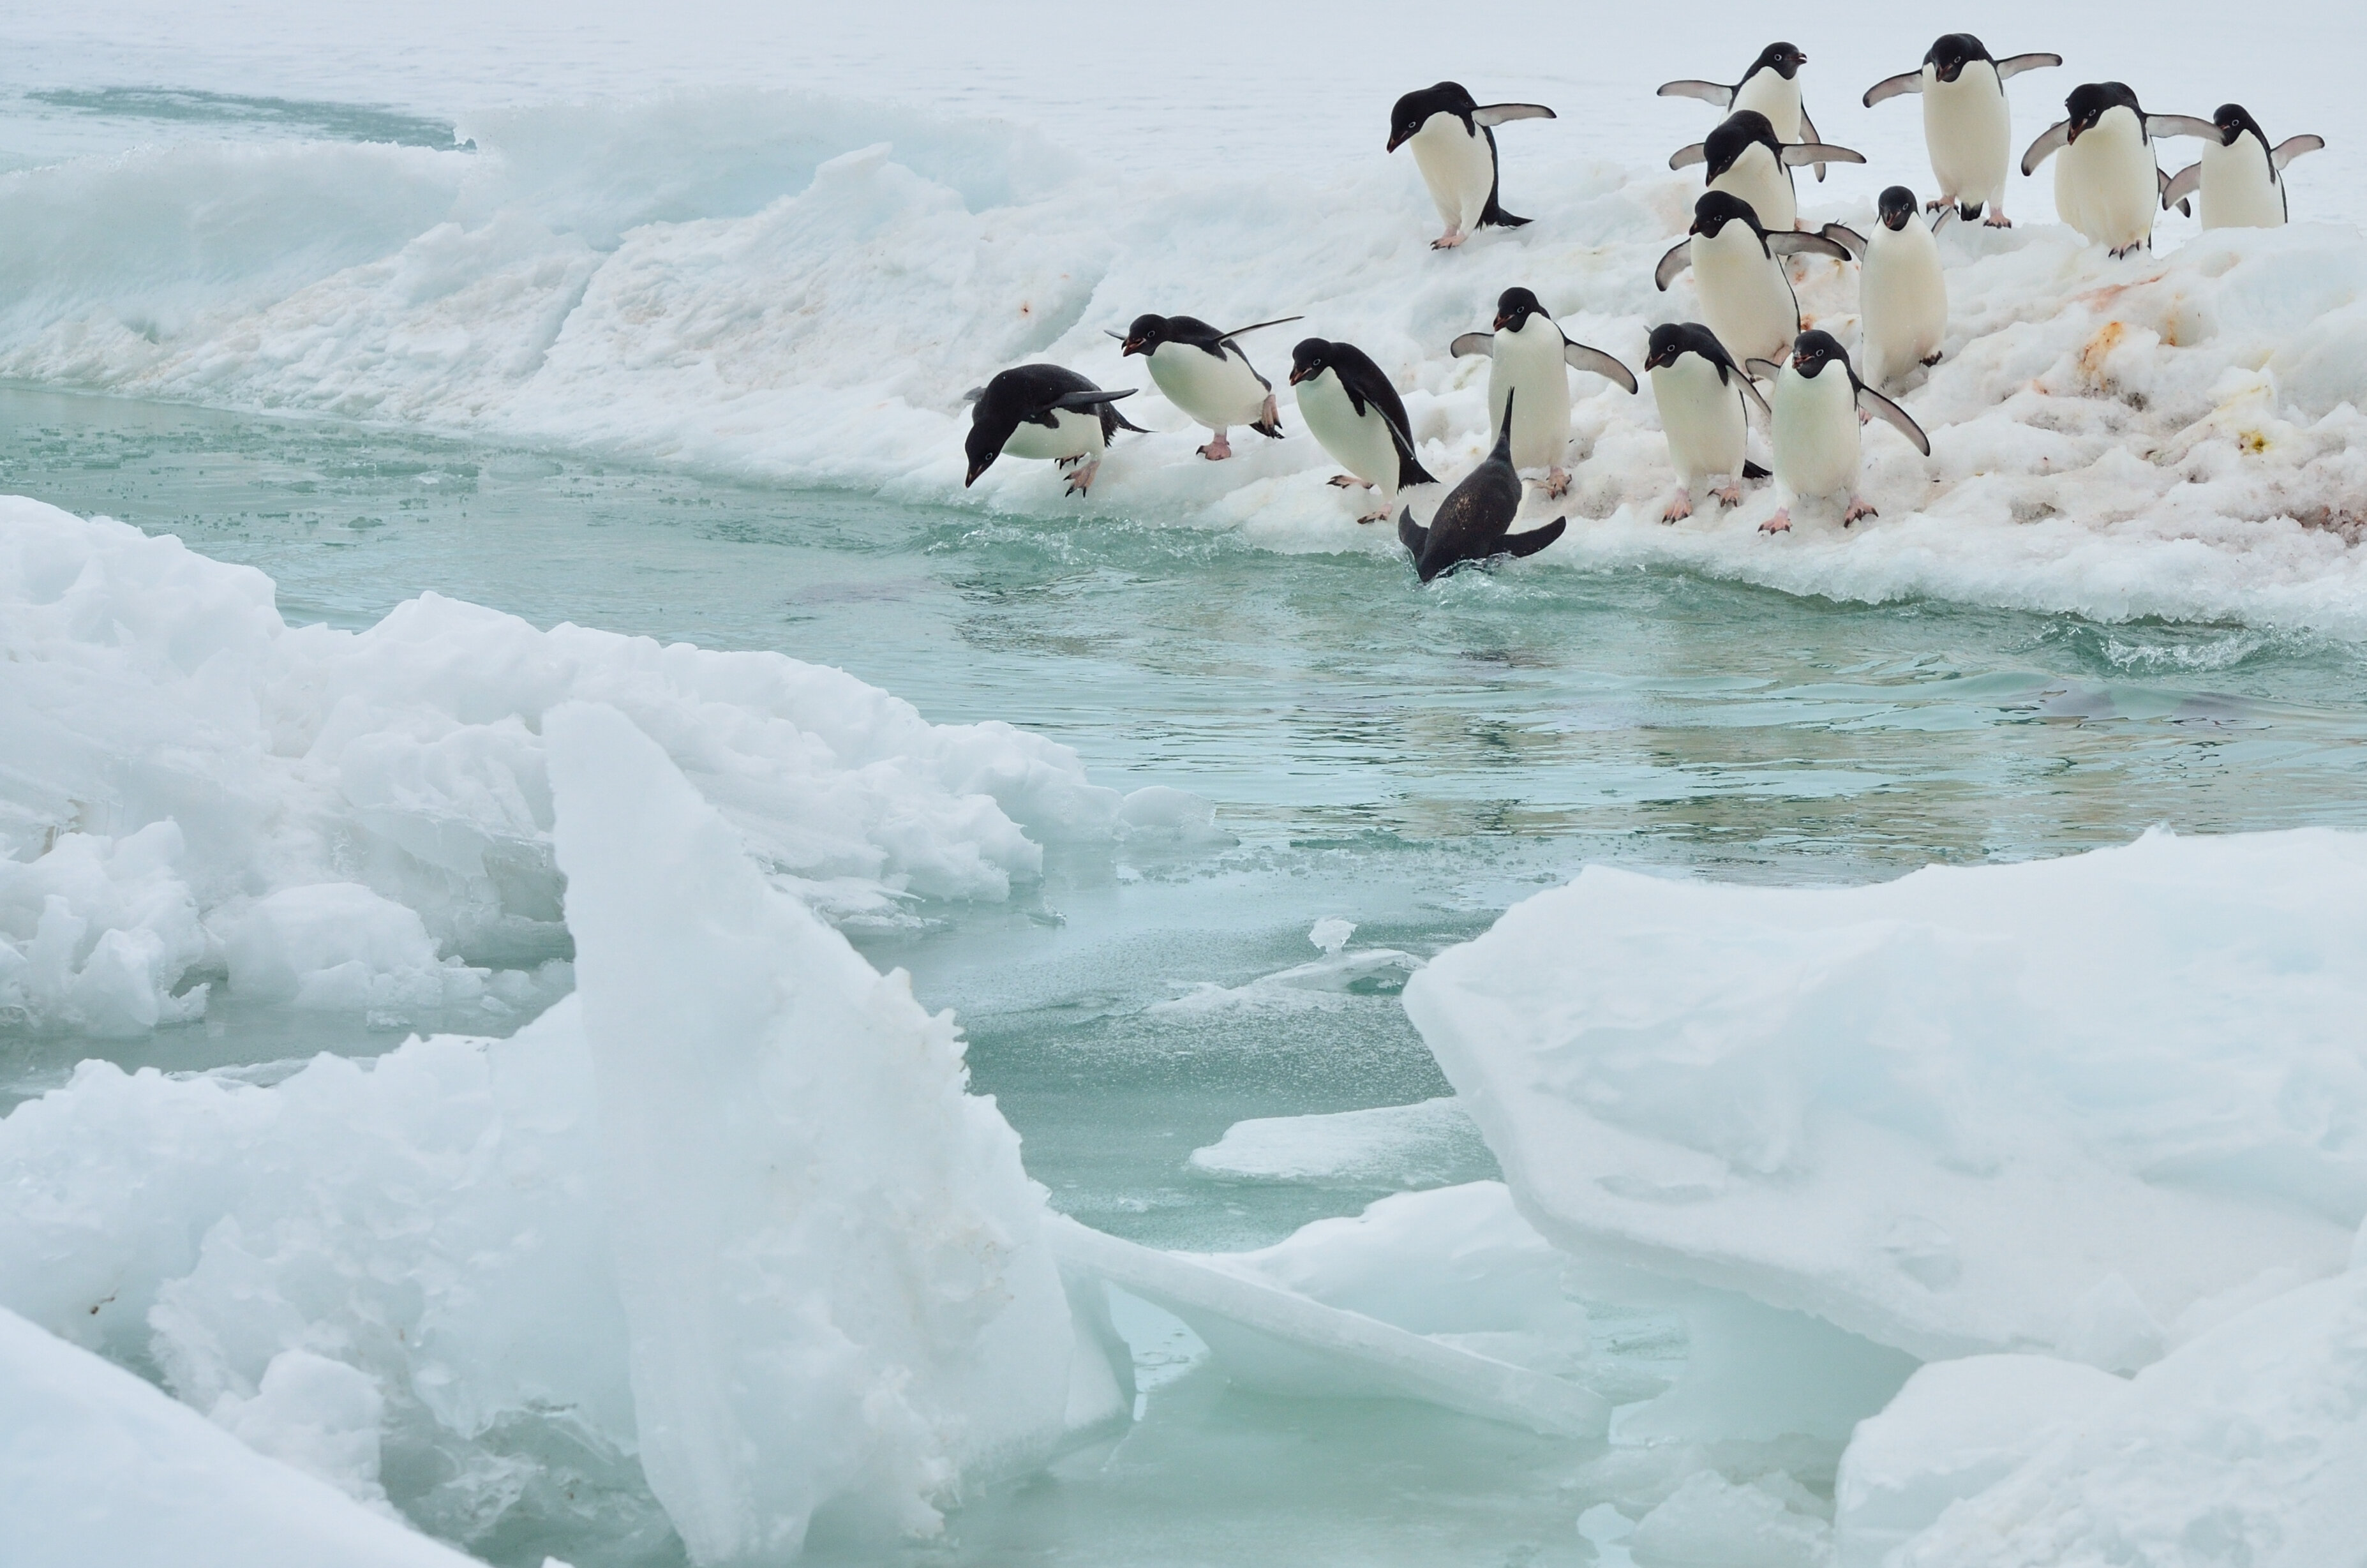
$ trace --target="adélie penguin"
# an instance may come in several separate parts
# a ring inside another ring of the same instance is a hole
[[[1780,41],[1768,45],[1747,69],[1740,83],[1731,85],[1691,79],[1668,82],[1658,88],[1658,96],[1694,97],[1725,110],[1752,110],[1767,118],[1781,141],[1786,143],[1817,142],[1821,140],[1804,106],[1798,72],[1808,57],[1790,42]],[[1814,166],[1818,180],[1825,179],[1826,166],[1820,162]]]
[[[1358,517],[1359,524],[1386,519],[1395,508],[1400,487],[1435,483],[1415,454],[1404,404],[1391,381],[1367,355],[1351,344],[1310,337],[1296,345],[1290,376],[1301,415],[1323,449],[1350,472],[1330,481],[1335,486],[1361,485],[1378,491],[1377,508]]]
[[[1927,457],[1931,450],[1927,436],[1905,411],[1859,381],[1840,343],[1829,333],[1814,329],[1798,335],[1788,360],[1781,365],[1757,360],[1747,368],[1773,377],[1772,435],[1775,477],[1793,500],[1847,494],[1841,519],[1844,528],[1876,512],[1856,494],[1863,465],[1861,415],[1881,418],[1893,425]],[[1788,504],[1760,526],[1765,533],[1788,532],[1792,521]]]
[[[2010,227],[2002,207],[2006,182],[2011,165],[2010,109],[2002,83],[2027,70],[2061,66],[2059,54],[2028,52],[1996,61],[1977,37],[1965,32],[1941,36],[1929,50],[1920,70],[1887,78],[1866,91],[1863,101],[1867,108],[1906,93],[1921,95],[1927,152],[1941,194],[1931,206],[1954,205],[1963,222],[1981,220],[1992,227]]]
[[[1914,192],[1902,185],[1885,188],[1878,200],[1878,221],[1870,236],[1863,236],[1840,224],[1827,224],[1823,233],[1847,246],[1860,260],[1861,376],[1871,386],[1885,387],[1918,366],[1937,363],[1947,324],[1948,302],[1944,274],[1931,226],[1924,221]]]
[[[1772,233],[1763,228],[1750,204],[1724,191],[1706,191],[1697,201],[1690,235],[1664,255],[1654,272],[1657,287],[1665,292],[1679,274],[1692,268],[1704,322],[1730,354],[1740,359],[1772,358],[1785,353],[1801,328],[1799,307],[1784,257],[1797,255],[1818,255],[1846,261],[1848,249],[1829,236],[1789,230]]]
[[[1541,528],[1514,536],[1507,531],[1522,503],[1523,486],[1511,458],[1511,423],[1507,419],[1489,455],[1452,490],[1426,528],[1415,522],[1410,507],[1399,516],[1399,539],[1411,557],[1421,581],[1425,584],[1464,563],[1501,556],[1523,557],[1540,551],[1563,534],[1567,519],[1558,517]]]
[[[1638,390],[1635,375],[1624,363],[1602,350],[1569,341],[1530,290],[1515,286],[1501,294],[1491,334],[1467,333],[1454,339],[1449,351],[1455,355],[1491,355],[1489,397],[1492,425],[1505,430],[1514,390],[1521,392],[1519,422],[1510,425],[1512,459],[1516,469],[1546,469],[1546,494],[1556,498],[1568,492],[1569,477],[1562,463],[1570,439],[1570,392],[1567,371],[1575,369],[1603,376],[1632,393]]]
[[[2147,115],[2125,83],[2081,84],[2066,99],[2067,117],[2040,136],[2026,152],[2020,166],[2026,176],[2056,153],[2056,199],[2059,217],[2091,244],[2102,244],[2118,258],[2149,244],[2156,213],[2163,209],[2169,179],[2157,164],[2150,142],[2157,138],[2186,135],[2215,140],[2220,132],[2210,122],[2188,116]]]
[[[1704,142],[1680,150],[1669,161],[1673,170],[1697,163],[1704,164],[1706,189],[1729,193],[1750,205],[1761,224],[1772,232],[1796,227],[1797,210],[1792,168],[1813,162],[1865,163],[1863,153],[1826,143],[1784,143],[1766,115],[1744,108],[1730,115]]]
[[[1031,364],[1006,369],[968,395],[974,403],[966,449],[968,465],[964,487],[971,486],[1001,455],[1052,460],[1068,472],[1068,494],[1088,492],[1108,442],[1118,429],[1142,432],[1111,406],[1116,401],[1133,395],[1134,389],[1104,391],[1075,371],[1051,364]]]
[[[1651,332],[1646,364],[1679,486],[1661,520],[1671,524],[1691,516],[1695,491],[1730,506],[1740,504],[1742,478],[1767,478],[1767,472],[1745,458],[1749,410],[1755,409],[1764,421],[1772,415],[1766,401],[1709,328],[1697,323],[1657,325]]]
[[[1492,127],[1516,119],[1557,118],[1546,106],[1524,104],[1479,105],[1461,84],[1444,82],[1402,96],[1393,107],[1387,153],[1410,142],[1417,166],[1445,225],[1445,233],[1432,243],[1434,249],[1459,247],[1479,225],[1519,227],[1532,221],[1506,212],[1499,203],[1499,160]]]
[[[1283,438],[1276,403],[1269,381],[1254,369],[1234,338],[1251,331],[1301,319],[1294,315],[1223,332],[1195,318],[1147,313],[1138,316],[1126,333],[1109,333],[1122,342],[1121,356],[1145,355],[1159,390],[1187,415],[1213,430],[1213,440],[1197,449],[1198,456],[1219,461],[1232,455],[1227,433],[1233,425],[1244,425],[1272,439]]]
[[[2165,209],[2199,195],[2199,217],[2203,228],[2282,226],[2288,220],[2288,200],[2282,172],[2294,157],[2325,148],[2322,137],[2300,134],[2272,147],[2252,116],[2239,104],[2223,104],[2214,115],[2214,135],[2204,139],[2202,158],[2172,178],[2162,195]]]

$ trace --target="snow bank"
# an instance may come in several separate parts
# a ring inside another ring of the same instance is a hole
[[[2344,915],[2367,899],[2367,835],[2307,831],[2214,839],[2152,834],[2126,847],[2028,865],[1926,869],[1886,885],[1831,891],[1723,887],[1590,868],[1574,883],[1516,905],[1486,937],[1435,958],[1408,986],[1404,1002],[1541,1232],[1578,1256],[1757,1299],[1923,1358],[2027,1348],[2127,1370],[2261,1294],[2343,1267],[2367,1202],[2367,1071],[2357,1048],[2367,1005],[2367,928]]]
[[[1534,287],[1573,335],[1638,364],[1650,324],[1699,313],[1689,278],[1663,295],[1649,281],[1656,258],[1682,231],[1696,186],[1639,154],[1614,167],[1541,128],[1519,157],[1520,208],[1540,221],[1447,256],[1428,250],[1427,207],[1410,165],[1377,154],[1298,172],[1113,175],[1013,128],[793,93],[719,92],[477,116],[475,154],[350,145],[171,147],[0,176],[0,375],[251,408],[302,408],[538,441],[1047,516],[1074,509],[1240,531],[1278,550],[1390,551],[1323,482],[1333,468],[1285,407],[1289,438],[1220,465],[1191,458],[1201,435],[1150,389],[1128,406],[1161,434],[1120,443],[1091,503],[1065,500],[1048,465],[1007,461],[963,491],[961,392],[1013,362],[1049,358],[1116,386],[1145,384],[1102,331],[1150,308],[1236,323],[1303,311],[1307,331],[1359,343],[1399,381],[1425,463],[1447,477],[1480,455],[1485,363],[1444,355],[1510,283]],[[1656,520],[1673,482],[1651,401],[1591,382],[1579,389],[1577,527],[1545,559],[1585,565],[1670,564],[1800,592],[1867,599],[1921,594],[2104,617],[2243,619],[2367,635],[2367,566],[2359,551],[2367,240],[2343,224],[2217,232],[2116,263],[2053,223],[2002,232],[1953,228],[1942,236],[1954,315],[1942,363],[1901,394],[1934,441],[1929,460],[1880,436],[1869,440],[1872,528],[1804,527],[1781,542],[1755,535],[1774,496],[1668,528]],[[1853,271],[1818,259],[1798,267],[1808,315],[1853,341]],[[1805,192],[1808,220],[1869,222],[1872,190],[1922,170],[1898,166]],[[1271,374],[1288,352],[1280,335],[1251,344]]]
[[[329,1562],[356,1568],[463,1568],[473,1562],[362,1506],[323,1483],[261,1454],[136,1378],[0,1309],[0,1519],[6,1520],[6,1559],[13,1568],[313,1568]]]
[[[562,625],[547,631],[481,608],[425,594],[360,633],[285,624],[269,578],[105,519],[85,521],[27,499],[0,501],[0,1016],[103,1033],[134,1032],[203,1012],[203,981],[300,1005],[369,1011],[387,1023],[505,1013],[547,1002],[564,972],[532,982],[518,972],[565,956],[541,717],[578,698],[614,704],[667,749],[768,871],[841,921],[897,922],[910,898],[997,899],[1040,872],[1046,836],[1113,833],[1120,798],[1089,784],[1073,752],[1000,723],[931,726],[908,704],[838,671],[767,653],[717,653]]]

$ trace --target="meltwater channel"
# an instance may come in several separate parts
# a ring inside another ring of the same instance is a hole
[[[116,517],[273,575],[288,619],[361,627],[425,590],[525,616],[832,664],[912,701],[933,722],[1002,719],[1075,746],[1101,784],[1184,790],[1213,803],[1211,829],[1160,850],[1056,851],[1042,883],[995,907],[916,903],[909,925],[853,934],[875,963],[910,968],[924,1003],[958,1010],[979,1092],[995,1095],[1057,1206],[1098,1227],[1163,1247],[1254,1247],[1395,1189],[1492,1176],[1477,1139],[1443,1137],[1399,1168],[1322,1185],[1216,1180],[1185,1163],[1238,1120],[1420,1102],[1447,1088],[1395,1000],[1408,963],[1484,930],[1509,903],[1595,859],[1748,881],[1879,880],[1929,863],[2025,858],[2124,842],[2154,824],[2208,833],[2367,822],[2367,649],[2318,635],[2238,625],[2102,624],[1918,600],[1873,606],[1806,599],[1675,574],[1514,568],[1417,588],[1402,563],[1372,556],[1283,555],[1190,528],[932,509],[356,427],[0,387],[0,488]],[[1622,1484],[1602,1451],[1421,1408],[1252,1395],[1196,1366],[1188,1335],[1145,1330],[1142,1418],[1127,1437],[973,1503],[912,1560],[930,1562],[1579,1562],[1624,1557],[1569,1524]],[[206,1021],[130,1042],[0,1035],[0,1108],[55,1084],[84,1055],[178,1071],[391,1047],[401,1034],[237,1007],[225,998]],[[626,1496],[598,1536],[520,1533],[471,1545],[501,1563],[643,1564],[681,1559],[652,1503]],[[1597,1335],[1644,1374],[1683,1354],[1670,1324],[1605,1312]],[[1318,921],[1353,922],[1347,959],[1294,981],[1271,978],[1322,957],[1308,934]]]

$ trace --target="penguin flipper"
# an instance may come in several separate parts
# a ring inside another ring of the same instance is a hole
[[[1930,440],[1919,425],[1898,405],[1874,390],[1861,385],[1856,392],[1857,406],[1869,415],[1885,420],[1904,434],[1927,458],[1931,453]]]
[[[1818,255],[1843,260],[1851,259],[1852,254],[1845,244],[1826,233],[1812,233],[1797,231],[1778,231],[1765,235],[1769,254],[1777,256]]]
[[[1882,80],[1866,91],[1862,99],[1867,108],[1895,97],[1921,93],[1923,89],[1920,69]]]
[[[2281,172],[2293,159],[2308,153],[2325,149],[2326,143],[2323,138],[2313,134],[2293,136],[2272,150],[2271,156],[2273,166]]]
[[[984,394],[986,388],[981,385],[968,389],[961,396],[961,402],[968,403],[978,402]]]
[[[1450,344],[1450,354],[1458,357],[1471,355],[1492,356],[1494,341],[1492,333],[1470,332],[1459,335]]]
[[[2198,191],[2202,176],[2202,165],[2198,162],[2172,176],[2166,177],[2161,186],[2161,201],[2164,209],[2177,208],[2182,211],[2187,210],[2187,200]]]
[[[1638,383],[1633,372],[1616,358],[1596,348],[1565,340],[1564,359],[1570,368],[1600,375],[1621,386],[1632,395],[1638,391]]]
[[[1566,518],[1557,518],[1537,528],[1522,534],[1506,536],[1502,541],[1501,553],[1513,558],[1523,558],[1536,553],[1550,545],[1562,536],[1566,528]]]
[[[1418,566],[1428,546],[1429,530],[1415,522],[1410,507],[1402,510],[1398,530],[1400,542],[1412,557]]]
[[[1304,320],[1303,314],[1295,314],[1290,316],[1256,323],[1247,326],[1231,330],[1220,335],[1223,339],[1229,339],[1267,327]]]
[[[1743,362],[1746,371],[1751,376],[1773,381],[1780,377],[1782,368],[1777,362],[1764,358],[1753,358]]]
[[[1792,168],[1810,164],[1838,163],[1863,164],[1867,161],[1863,154],[1850,149],[1814,142],[1785,145],[1782,151],[1782,162]]]
[[[1772,422],[1772,408],[1750,375],[1737,375],[1736,380],[1748,404],[1756,409],[1763,420]],[[1762,365],[1768,362],[1759,361]]]
[[[1720,108],[1730,108],[1737,89],[1730,85],[1689,79],[1668,82],[1657,89],[1657,96],[1667,97],[1690,97],[1709,103]]]
[[[1772,477],[1771,471],[1751,460],[1746,460],[1743,464],[1740,477],[1746,480],[1760,480]]]
[[[1820,232],[1823,236],[1841,245],[1851,256],[1862,260],[1868,244],[1865,237],[1838,222],[1825,223]]]
[[[2033,142],[2024,154],[2020,166],[2024,176],[2031,176],[2041,164],[2068,144],[2067,128],[2069,123],[2067,119],[2058,121]]]
[[[2144,117],[2144,130],[2148,138],[2157,139],[2183,136],[2215,142],[2221,136],[2218,128],[2211,121],[2190,116],[2148,114]]]
[[[1047,405],[1049,409],[1063,410],[1078,410],[1099,404],[1106,404],[1132,395],[1138,389],[1109,391],[1089,389],[1082,391],[1070,392],[1051,400]]]
[[[1804,139],[1806,143],[1821,143],[1822,140],[1804,105],[1801,113],[1801,127]],[[1816,178],[1821,183],[1827,178],[1827,165],[1821,161],[1814,165]]]
[[[1478,107],[1471,116],[1477,124],[1490,127],[1516,119],[1557,118],[1554,110],[1544,105],[1509,103]]]
[[[2034,52],[2020,54],[1994,63],[1996,72],[2001,82],[2023,72],[2033,69],[2059,67],[2064,63],[2062,56],[2049,52]]]
[[[1706,162],[1706,150],[1704,142],[1697,142],[1682,148],[1669,158],[1669,166],[1672,171]]]
[[[1662,291],[1668,290],[1675,278],[1690,266],[1690,237],[1680,241],[1663,256],[1655,269],[1655,279],[1658,289]]]

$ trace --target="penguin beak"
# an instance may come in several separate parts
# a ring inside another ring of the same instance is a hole
[[[1493,320],[1492,324],[1494,330],[1501,331],[1506,329],[1508,323],[1508,318],[1500,312]]]
[[[994,459],[991,457],[976,460],[969,465],[965,481],[965,488],[970,487],[975,482],[991,464]]]
[[[1143,339],[1130,337],[1124,340],[1121,350],[1121,357],[1132,356],[1145,351]]]
[[[1296,386],[1305,379],[1319,371],[1317,368],[1294,366],[1288,379],[1289,384]]]
[[[2087,126],[2078,120],[2075,119],[2068,124],[2067,131],[2067,144],[2076,143]]]
[[[1654,353],[1648,356],[1645,363],[1645,368],[1649,370],[1664,368],[1673,363],[1675,357],[1673,353]]]
[[[1805,355],[1795,354],[1791,358],[1791,365],[1794,369],[1804,374],[1806,372],[1809,361]]]
[[[1410,133],[1403,131],[1394,131],[1388,138],[1385,151],[1392,153],[1409,138]]]

